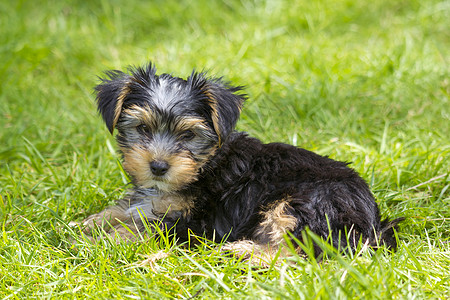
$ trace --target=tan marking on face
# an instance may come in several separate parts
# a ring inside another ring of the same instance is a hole
[[[131,148],[123,148],[122,150],[124,157],[123,167],[135,180],[137,186],[145,188],[155,187],[166,192],[172,192],[180,189],[193,181],[197,178],[201,164],[196,162],[189,156],[187,152],[180,152],[175,155],[166,153],[159,151],[156,153],[142,147],[135,147]],[[159,161],[166,161],[170,167],[168,171],[164,176],[158,177],[154,176],[151,171],[149,166],[152,161]]]
[[[126,172],[130,174],[136,181],[138,185],[147,181],[150,179],[150,171],[148,162],[151,161],[152,157],[150,153],[144,149],[140,147],[134,147],[130,149],[126,148],[122,150],[124,158],[123,165]]]
[[[184,153],[179,153],[179,154],[171,156],[166,159],[170,166],[170,168],[167,174],[167,181],[172,185],[175,190],[179,189],[194,181],[197,177],[199,172],[200,165],[189,157]]]
[[[205,122],[205,120],[199,118],[189,117],[185,117],[180,120],[177,124],[176,130],[177,132],[181,132],[192,129],[204,130],[208,130],[208,128]]]
[[[288,231],[293,231],[297,225],[297,220],[294,216],[287,214],[286,210],[289,205],[289,200],[287,199],[279,202],[274,205],[267,211],[262,213],[263,217],[262,222],[258,226],[255,232],[255,239],[263,243],[278,244],[284,241],[283,235]]]
[[[147,106],[142,106],[134,105],[129,108],[123,111],[123,113],[135,119],[140,121],[140,123],[151,125],[154,127],[157,125],[155,123],[156,117],[152,110]]]
[[[149,106],[142,106],[134,105],[129,108],[123,111],[123,113],[139,121],[139,123],[146,124],[152,127],[153,130],[157,130],[159,126],[162,126],[156,115]],[[204,119],[193,117],[184,117],[179,119],[176,123],[176,128],[173,129],[177,132],[181,132],[189,130],[208,130],[207,126]]]

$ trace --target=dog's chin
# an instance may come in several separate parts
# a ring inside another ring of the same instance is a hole
[[[154,189],[160,192],[165,193],[175,193],[184,187],[183,186],[179,181],[175,183],[171,182],[164,177],[159,177],[157,178],[150,178],[144,182],[140,182],[138,185],[139,188],[150,189]]]

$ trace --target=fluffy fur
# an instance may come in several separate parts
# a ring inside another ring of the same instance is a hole
[[[129,68],[128,72],[109,71],[96,88],[98,108],[110,132],[117,130],[117,142],[123,157],[123,167],[132,179],[133,187],[117,205],[87,218],[84,223],[89,230],[97,225],[103,225],[111,234],[133,239],[138,232],[143,232],[146,224],[155,224],[166,230],[172,229],[180,241],[187,241],[190,232],[215,241],[227,240],[230,249],[234,250],[242,245],[265,249],[283,244],[287,231],[300,240],[306,227],[324,239],[331,238],[334,247],[342,249],[354,249],[360,240],[374,246],[385,244],[395,250],[396,246],[393,229],[400,219],[381,222],[378,207],[365,181],[345,163],[333,160],[294,146],[278,143],[264,144],[242,132],[234,131],[245,97],[241,87],[232,86],[220,78],[212,78],[203,73],[193,72],[186,80],[166,74],[157,75],[152,63],[144,67]],[[316,247],[316,256],[321,250]],[[123,229],[124,223],[130,230]]]

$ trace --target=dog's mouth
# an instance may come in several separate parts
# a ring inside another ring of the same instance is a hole
[[[153,164],[153,169],[151,166],[147,172],[147,176],[141,179],[138,185],[143,188],[150,188],[158,190],[162,192],[171,192],[175,191],[179,189],[179,183],[175,180],[170,168],[166,171],[157,169],[155,169],[155,164]]]
[[[176,192],[182,189],[190,184],[195,181],[198,177],[198,171],[196,170],[186,169],[185,165],[176,165],[170,167],[167,171],[163,172],[157,171],[150,169],[148,180],[146,183],[148,186],[164,192]]]
[[[134,183],[138,186],[138,187],[148,189],[154,189],[159,190],[165,192],[173,191],[175,185],[171,182],[169,177],[165,175],[155,175],[151,172],[148,172],[147,176]]]
[[[162,178],[155,178],[152,182],[149,187],[150,187],[163,192],[170,192],[174,190],[173,184],[172,184],[168,182]]]

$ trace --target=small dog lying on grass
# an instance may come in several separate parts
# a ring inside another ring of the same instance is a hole
[[[96,88],[98,108],[110,132],[117,130],[117,142],[123,157],[123,167],[132,179],[133,187],[117,205],[89,217],[83,222],[88,232],[98,225],[114,236],[118,235],[126,239],[132,239],[150,225],[173,231],[179,240],[187,241],[190,233],[216,241],[228,240],[227,248],[237,252],[256,251],[262,253],[285,242],[286,233],[300,240],[305,227],[324,239],[331,237],[333,247],[346,250],[354,250],[360,240],[372,246],[384,244],[393,249],[397,247],[393,229],[401,219],[380,221],[379,209],[365,181],[345,163],[336,161],[290,145],[278,143],[264,144],[242,132],[234,131],[245,97],[240,86],[233,86],[219,78],[212,78],[203,73],[193,72],[186,80],[166,74],[157,75],[155,67],[151,63],[144,67],[129,68],[129,73],[109,70]],[[315,247],[317,256],[321,249]]]

